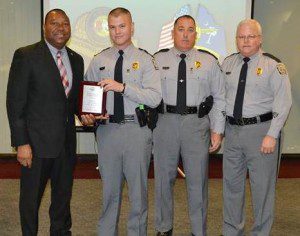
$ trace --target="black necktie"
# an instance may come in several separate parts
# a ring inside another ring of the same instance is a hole
[[[250,59],[251,58],[246,57],[244,59],[243,57],[244,63],[241,69],[239,80],[235,101],[233,113],[234,118],[237,120],[242,118],[243,102],[244,98],[246,81],[248,66],[248,64],[247,64]]]
[[[185,59],[186,55],[184,54],[180,54],[181,60],[179,64],[178,71],[177,91],[177,105],[176,103],[178,113],[182,114],[185,112],[186,108],[186,64]]]
[[[114,117],[116,121],[117,122],[121,122],[123,119],[124,121],[124,105],[122,93],[114,92]],[[120,83],[123,83],[122,73],[123,61],[123,50],[119,50],[119,53],[120,55],[116,63],[114,73],[114,80]]]

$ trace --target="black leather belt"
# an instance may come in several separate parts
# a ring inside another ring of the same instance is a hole
[[[255,117],[248,118],[244,118],[237,120],[233,117],[227,116],[227,121],[232,125],[236,125],[241,126],[254,124],[268,121],[274,118],[272,112],[269,112]]]
[[[133,115],[125,115],[123,120],[118,122],[116,120],[114,116],[115,115],[110,115],[109,118],[109,122],[112,123],[116,123],[123,124],[127,122],[134,122],[135,120],[135,116]]]
[[[189,114],[193,114],[197,113],[197,107],[188,107],[188,105],[183,113],[181,113],[177,111],[177,107],[176,106],[166,105],[166,110],[168,113],[172,113],[184,115]]]

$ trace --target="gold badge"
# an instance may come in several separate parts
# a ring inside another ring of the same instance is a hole
[[[201,62],[199,61],[195,61],[195,68],[197,69],[201,67]]]
[[[258,76],[262,75],[263,71],[263,69],[261,68],[257,68],[256,73]]]
[[[139,63],[138,62],[134,62],[132,65],[132,67],[134,70],[138,70],[139,68]]]
[[[280,75],[287,75],[287,71],[285,65],[283,63],[279,63],[277,66],[277,69]]]

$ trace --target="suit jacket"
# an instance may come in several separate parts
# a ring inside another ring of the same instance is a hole
[[[80,82],[83,78],[84,68],[83,60],[81,56],[68,48],[67,49],[73,75],[72,87],[68,97],[66,97],[57,66],[46,43],[43,39],[42,41],[16,50],[13,59],[10,70],[7,91],[7,110],[11,133],[11,145],[15,147],[26,144],[30,144],[33,151],[33,155],[42,158],[48,158],[57,157],[64,145],[70,150],[72,155],[76,155],[76,136],[74,116],[78,107],[78,97]]]

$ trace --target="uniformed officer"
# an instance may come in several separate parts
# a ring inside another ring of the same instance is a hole
[[[140,127],[136,114],[135,109],[141,104],[154,108],[161,102],[161,87],[159,79],[159,72],[155,65],[153,57],[143,50],[138,49],[132,44],[133,24],[130,12],[126,9],[122,8],[116,8],[109,13],[108,19],[109,35],[114,46],[103,51],[94,57],[86,73],[86,80],[93,81],[101,81],[98,83],[108,91],[106,109],[107,107],[107,115],[99,118],[107,118],[107,125],[101,125],[97,128],[98,158],[99,168],[103,184],[103,203],[102,214],[100,218],[98,232],[102,236],[113,236],[118,235],[118,223],[120,211],[123,182],[127,180],[130,204],[130,209],[127,227],[127,235],[134,236],[147,236],[147,177],[151,154],[152,136],[151,130],[146,126]],[[92,124],[95,120],[94,115],[86,115],[81,117],[85,124]]]
[[[173,219],[173,187],[177,174],[177,167],[180,154],[181,155],[186,176],[189,213],[193,235],[206,235],[206,225],[208,197],[208,152],[217,150],[221,142],[225,123],[225,91],[223,78],[220,67],[216,58],[208,52],[195,49],[194,46],[197,35],[195,21],[190,15],[180,16],[175,22],[173,31],[174,47],[170,49],[164,49],[155,54],[155,58],[160,70],[162,87],[163,103],[157,126],[154,132],[155,189],[155,225],[158,235],[172,235]]]
[[[245,215],[244,209],[245,193],[245,184],[248,169],[249,173],[254,217],[252,235],[269,235],[271,230],[274,217],[274,208],[275,186],[279,160],[280,132],[287,118],[291,105],[291,90],[286,68],[277,58],[261,50],[262,38],[262,32],[260,24],[254,19],[245,19],[238,24],[236,35],[236,42],[239,53],[234,54],[226,58],[222,66],[225,77],[226,91],[226,109],[227,119],[225,131],[225,139],[223,161],[223,182],[224,216],[223,232],[225,236],[244,235]]]

